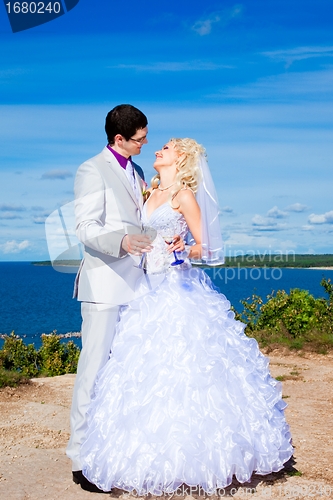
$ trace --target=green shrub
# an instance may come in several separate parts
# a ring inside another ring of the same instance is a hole
[[[73,341],[70,341],[66,344],[61,344],[58,336],[54,333],[49,335],[42,335],[42,346],[39,352],[41,357],[41,372],[46,375],[50,376],[61,375],[67,373],[75,373],[80,352],[79,348],[75,345]]]
[[[288,295],[284,289],[268,295],[266,304],[259,295],[253,295],[250,301],[242,301],[243,309],[241,314],[236,313],[236,317],[247,324],[246,333],[254,337],[265,347],[274,343],[286,345],[293,349],[300,349],[312,345],[318,352],[324,352],[333,347],[333,287],[329,280],[322,279],[321,284],[329,296],[327,300],[320,298],[316,299],[307,290],[292,289]]]
[[[40,349],[36,350],[33,344],[26,345],[20,337],[16,336],[13,331],[10,335],[5,337],[3,348],[0,351],[0,387],[7,385],[16,385],[27,378],[39,376],[51,376],[60,375],[68,373],[75,373],[80,353],[80,349],[71,341],[65,343],[61,343],[59,338],[54,331],[51,335],[42,335],[42,345]]]
[[[17,337],[13,331],[10,336],[6,336],[2,350],[0,352],[0,364],[3,369],[11,371],[15,371],[26,377],[33,377],[38,374],[40,366],[40,355],[35,349],[33,344],[26,345],[21,338]]]

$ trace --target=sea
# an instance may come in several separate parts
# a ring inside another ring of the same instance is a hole
[[[0,262],[0,335],[9,334],[13,331],[27,343],[33,343],[37,349],[41,344],[41,334],[55,332],[59,334],[65,334],[71,332],[80,332],[81,323],[80,304],[72,297],[75,274],[55,271],[51,266],[40,266],[27,262]],[[206,270],[215,285],[230,301],[237,311],[241,312],[243,308],[239,301],[249,299],[252,294],[257,294],[265,300],[271,292],[283,289],[288,292],[293,288],[299,288],[307,290],[316,297],[327,297],[320,282],[323,277],[333,279],[333,270],[311,269],[256,268],[211,268]],[[74,342],[80,347],[80,338],[73,337]],[[4,343],[0,338],[0,347]]]

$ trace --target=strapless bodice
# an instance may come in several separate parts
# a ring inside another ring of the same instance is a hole
[[[169,202],[167,202],[161,205],[148,216],[147,211],[147,203],[144,205],[142,213],[142,221],[144,226],[148,225],[156,229],[158,233],[162,236],[165,234],[169,235],[169,233],[174,235],[178,234],[184,239],[188,231],[188,227],[186,223],[185,219],[183,215],[172,208]]]
[[[184,216],[172,208],[169,202],[167,202],[161,205],[148,216],[147,211],[147,203],[144,205],[142,213],[142,222],[143,226],[149,226],[153,228],[157,231],[157,235],[153,243],[153,250],[147,254],[145,267],[149,273],[156,273],[165,272],[170,268],[170,264],[174,261],[174,255],[167,252],[167,245],[164,238],[170,237],[170,241],[175,235],[179,235],[184,240],[188,232],[188,228]],[[181,269],[190,265],[187,259],[184,264],[175,267]]]

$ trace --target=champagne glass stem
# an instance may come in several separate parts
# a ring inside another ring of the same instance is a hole
[[[140,262],[138,266],[138,268],[142,269],[143,267],[144,260],[146,256],[145,253],[142,253],[142,258],[141,256]]]
[[[171,266],[174,266],[182,264],[184,261],[183,259],[179,259],[175,250],[173,250],[174,260],[175,258],[174,262],[171,263]],[[173,242],[172,237],[169,241],[165,236],[164,238],[165,242],[169,245],[171,245]]]

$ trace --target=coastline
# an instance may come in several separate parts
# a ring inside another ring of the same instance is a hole
[[[229,255],[225,255],[225,261],[223,265],[212,266],[216,268],[266,268],[309,269],[333,270],[333,254],[272,254],[268,253],[260,254],[242,254],[233,256]],[[43,261],[35,261],[30,263],[35,266],[52,266],[63,272],[69,272],[68,267],[77,270],[80,264],[81,260],[64,260],[57,260],[52,262],[47,260]],[[205,262],[200,261],[196,261],[191,264],[196,267],[206,268]]]
[[[313,267],[305,268],[303,269],[318,270],[329,270],[329,271],[333,270],[333,266],[327,266],[325,267]]]
[[[55,333],[57,334],[52,333],[43,333],[37,336],[41,337],[43,335],[49,336],[53,335],[57,335],[55,336],[60,339],[81,338],[81,332],[69,332],[62,334]],[[4,340],[12,334],[6,334],[0,333],[0,340]],[[18,339],[23,337],[19,335],[14,334],[14,337]]]

